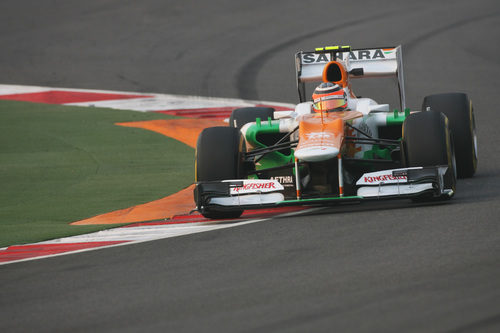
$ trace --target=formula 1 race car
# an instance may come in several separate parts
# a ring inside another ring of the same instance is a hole
[[[214,127],[203,130],[198,139],[196,151],[196,184],[194,195],[198,212],[209,218],[238,218],[245,209],[298,205],[323,205],[364,200],[407,197],[417,201],[449,199],[455,194],[457,178],[473,177],[477,167],[477,143],[472,103],[465,93],[438,94],[425,97],[420,111],[411,111],[406,107],[401,46],[369,49],[352,49],[347,46],[331,46],[296,54],[296,75],[300,102],[294,110],[282,111],[261,107],[235,109],[231,114],[228,127]],[[350,86],[353,79],[391,77],[398,81],[399,108],[391,111],[388,104],[378,104],[373,99],[357,97]],[[322,82],[314,90],[311,101],[307,100],[306,85],[311,82]]]

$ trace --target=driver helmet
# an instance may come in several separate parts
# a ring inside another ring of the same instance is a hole
[[[314,91],[312,96],[313,102],[313,108],[315,112],[344,111],[347,107],[347,97],[345,92],[342,87],[336,84],[329,82],[324,82],[319,85]]]

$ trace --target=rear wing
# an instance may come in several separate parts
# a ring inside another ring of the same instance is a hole
[[[348,74],[349,79],[354,78],[377,77],[397,77],[401,110],[406,108],[403,71],[402,52],[401,46],[391,47],[352,49],[348,46],[333,46],[329,47],[318,48],[314,51],[310,52],[301,51],[295,54],[296,66],[296,77],[300,103],[306,101],[306,92],[305,83],[310,82],[322,82],[323,67],[330,61],[335,60],[341,62],[344,66]]]

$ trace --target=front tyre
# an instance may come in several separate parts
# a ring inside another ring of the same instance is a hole
[[[231,127],[211,127],[203,130],[198,138],[196,150],[195,167],[195,182],[208,181],[213,181],[233,179],[238,179],[244,175],[242,159],[242,153],[244,150],[244,141],[240,133],[239,129]],[[214,219],[235,218],[240,217],[244,210],[233,210],[229,211],[209,209],[201,209],[201,214],[205,217]],[[202,203],[196,202],[197,206],[200,207]]]
[[[452,197],[456,190],[456,167],[453,140],[449,129],[448,120],[444,114],[436,112],[420,112],[409,115],[403,125],[403,142],[405,161],[407,167],[423,167],[445,165],[449,166],[444,176],[444,188],[453,190],[451,192],[443,195],[439,199],[447,199]]]
[[[458,178],[468,178],[473,176],[476,172],[478,159],[477,154],[477,141],[475,120],[472,103],[466,94],[462,93],[446,93],[427,96],[423,99],[422,111],[429,109],[435,112],[441,112],[449,119],[449,126],[455,146],[455,150],[457,166],[457,174]]]

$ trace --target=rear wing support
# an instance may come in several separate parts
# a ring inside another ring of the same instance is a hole
[[[348,79],[355,78],[369,78],[392,77],[397,78],[401,110],[406,109],[406,102],[404,84],[402,53],[402,46],[391,47],[352,49],[347,46],[333,46],[329,47],[319,48],[314,51],[307,52],[301,51],[295,54],[297,88],[299,96],[299,101],[304,102],[308,100],[305,83],[310,82],[322,82],[322,77],[323,69],[328,62],[334,60],[341,62],[344,66],[348,74]]]

